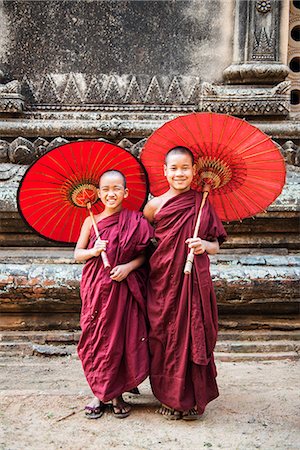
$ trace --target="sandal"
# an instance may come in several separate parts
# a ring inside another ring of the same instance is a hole
[[[114,416],[115,417],[119,419],[122,419],[128,417],[130,414],[130,410],[128,411],[125,410],[125,408],[117,404],[118,405],[115,405],[111,403],[110,405]],[[119,410],[118,412],[115,410]]]
[[[175,409],[167,407],[167,406],[162,404],[160,408],[156,411],[156,413],[160,414],[167,420],[177,420],[181,419],[181,412]]]
[[[198,413],[197,409],[193,408],[192,409],[185,411],[182,414],[182,419],[185,420],[189,421],[196,420],[200,419],[201,417]]]
[[[99,406],[88,406],[90,405],[85,406],[84,411],[85,409],[85,417],[89,419],[96,419],[101,418],[104,413],[106,407],[107,406],[103,403],[101,401]]]

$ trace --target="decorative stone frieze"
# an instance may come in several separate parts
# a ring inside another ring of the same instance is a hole
[[[289,82],[282,82],[276,86],[271,88],[264,87],[264,88],[252,86],[247,87],[241,86],[236,87],[230,86],[214,85],[207,82],[203,83],[202,100],[199,109],[203,111],[207,111],[245,116],[252,115],[279,115],[283,116],[289,114]]]
[[[72,141],[61,137],[57,137],[50,141],[44,138],[39,137],[33,141],[30,140],[23,137],[19,137],[11,142],[4,140],[0,140],[0,163],[11,163],[28,165],[45,153],[61,145],[71,142]],[[278,146],[284,157],[286,164],[299,167],[300,165],[300,148],[291,140],[287,140],[282,146]],[[120,141],[116,140],[116,145],[128,150],[137,157],[138,157],[146,141],[146,138],[140,139],[134,142],[124,136]],[[98,141],[101,141],[112,142],[103,138],[99,138]]]
[[[24,103],[25,99],[21,94],[21,85],[19,81],[15,80],[8,82],[4,82],[3,72],[0,70],[0,113],[21,113],[24,109]]]
[[[21,81],[28,93],[28,99],[32,99],[29,106],[34,109],[43,105],[59,107],[59,105],[66,107],[80,105],[80,107],[85,106],[89,109],[93,109],[93,105],[130,105],[131,107],[135,105],[180,105],[198,103],[201,93],[199,77],[187,76],[148,76],[135,74],[111,75],[102,73],[89,77],[83,73],[72,73],[66,74],[46,74],[40,79],[29,79],[27,76]]]

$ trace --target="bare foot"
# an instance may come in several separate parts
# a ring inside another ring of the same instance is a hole
[[[186,411],[183,411],[182,415],[182,419],[185,420],[197,420],[201,417],[198,413],[197,409],[196,407]]]
[[[112,399],[112,405],[111,403],[113,413],[115,417],[120,418],[124,418],[129,416],[131,410],[131,406],[127,403],[126,403],[121,395],[119,397]]]
[[[105,410],[105,406],[103,402],[102,402],[96,397],[94,397],[92,401],[87,405],[85,407],[85,416],[89,419],[96,419],[100,418],[103,414]]]
[[[181,412],[172,408],[167,407],[167,406],[162,404],[161,406],[156,412],[162,415],[165,419],[170,420],[177,420],[181,419]]]

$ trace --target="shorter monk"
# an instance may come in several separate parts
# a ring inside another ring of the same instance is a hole
[[[192,238],[196,221],[202,198],[202,194],[191,189],[191,184],[196,171],[192,152],[184,147],[175,147],[166,154],[164,172],[170,187],[166,193],[151,200],[144,209],[145,216],[155,227],[155,235],[158,245],[150,260],[150,272],[147,305],[150,325],[149,344],[151,361],[150,368],[150,380],[154,394],[162,404],[158,412],[166,419],[196,420],[201,416],[207,404],[219,395],[216,381],[216,370],[213,353],[217,337],[218,324],[216,299],[209,270],[209,255],[219,252],[219,245],[226,239],[226,233],[209,200],[203,208],[200,228],[198,237]],[[193,247],[195,256],[191,275],[185,275],[184,270],[187,254]]]
[[[98,194],[104,206],[104,211],[95,217],[101,239],[96,238],[90,216],[84,221],[74,255],[76,260],[86,262],[82,272],[81,289],[82,308],[80,321],[82,332],[78,347],[78,353],[81,360],[86,378],[95,396],[92,402],[85,407],[86,418],[96,419],[102,416],[108,402],[115,417],[124,418],[130,414],[130,406],[123,399],[122,394],[135,388],[148,376],[149,364],[145,298],[147,275],[144,263],[145,259],[144,253],[153,235],[152,228],[139,212],[131,211],[122,208],[123,201],[129,194],[124,176],[120,171],[111,170],[104,173],[100,179]],[[105,250],[112,269],[105,269],[100,254]]]

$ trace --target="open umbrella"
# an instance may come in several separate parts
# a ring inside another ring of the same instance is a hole
[[[75,243],[78,239],[81,227],[89,209],[97,236],[98,230],[92,212],[97,214],[103,211],[103,206],[98,198],[97,191],[101,174],[110,169],[119,170],[125,175],[130,195],[124,201],[124,207],[134,210],[138,210],[142,208],[147,200],[148,188],[146,173],[139,161],[129,152],[120,147],[106,142],[94,141],[79,141],[60,146],[46,153],[29,167],[23,177],[19,186],[17,198],[19,211],[27,224],[36,232],[46,239],[67,243]]]
[[[262,211],[274,201],[281,192],[285,182],[286,171],[283,158],[279,150],[271,138],[254,126],[244,120],[223,114],[209,113],[193,113],[185,116],[180,116],[166,123],[152,134],[147,141],[141,153],[141,160],[147,170],[150,184],[150,190],[153,195],[160,195],[168,190],[168,184],[164,176],[163,169],[166,153],[175,146],[183,146],[189,148],[194,154],[197,171],[192,184],[193,189],[206,192],[204,198],[210,193],[210,200],[221,220],[231,221],[253,216]],[[201,218],[201,211],[198,218],[194,236],[197,236]]]

